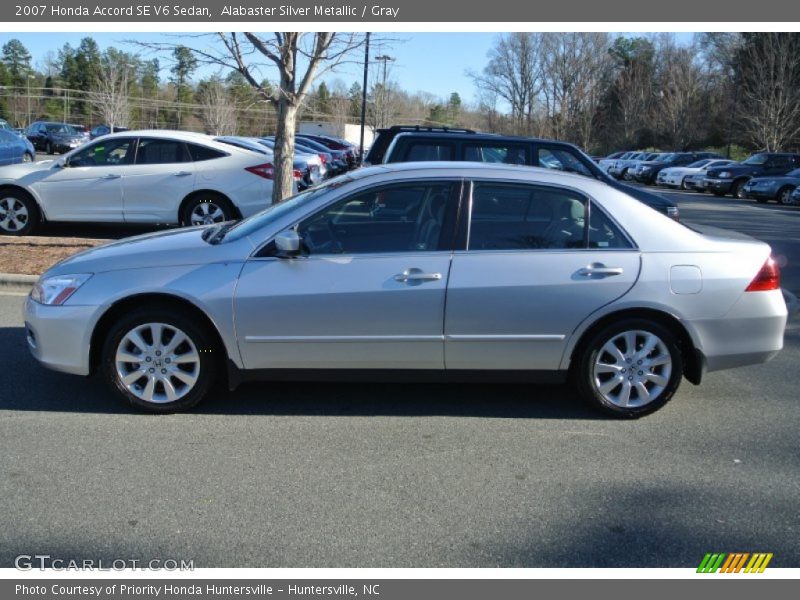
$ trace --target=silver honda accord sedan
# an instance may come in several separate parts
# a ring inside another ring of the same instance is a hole
[[[48,368],[80,375],[99,373],[119,396],[136,407],[155,412],[172,412],[192,408],[220,382],[232,389],[249,379],[365,379],[505,381],[572,381],[583,398],[617,416],[638,417],[662,407],[674,394],[683,377],[698,385],[706,372],[768,361],[782,348],[787,311],[780,289],[778,268],[764,243],[720,230],[701,233],[672,220],[606,184],[575,175],[536,168],[459,162],[385,165],[352,172],[238,222],[155,233],[114,242],[71,257],[48,270],[35,285],[24,307],[28,343],[34,356]]]

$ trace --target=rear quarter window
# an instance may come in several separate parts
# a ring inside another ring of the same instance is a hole
[[[224,152],[204,146],[196,144],[187,144],[188,149],[191,156],[192,160],[196,162],[210,160],[227,156]]]

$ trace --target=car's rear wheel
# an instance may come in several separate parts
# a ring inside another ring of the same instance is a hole
[[[107,382],[118,395],[135,407],[151,412],[164,413],[185,410],[194,406],[204,398],[216,378],[217,364],[212,337],[206,329],[171,308],[143,309],[128,314],[111,327],[102,349],[102,372]]]
[[[208,225],[231,220],[236,217],[234,208],[228,200],[222,196],[217,194],[204,194],[196,196],[187,202],[183,210],[181,217],[181,224],[185,226]]]
[[[583,398],[606,412],[617,416],[635,418],[654,412],[666,404],[678,388],[682,376],[683,364],[679,343],[671,331],[655,321],[647,319],[627,319],[608,326],[595,334],[583,348],[578,358],[576,373],[578,391]]]
[[[793,204],[792,197],[793,188],[789,187],[784,187],[786,188],[781,189],[778,195],[778,202],[783,205],[789,205]]]
[[[0,195],[0,234],[18,236],[30,235],[35,229],[39,221],[39,211],[36,202],[29,196],[21,191],[11,190],[1,190]]]
[[[687,191],[691,190],[691,189],[687,184],[685,180],[685,178],[684,177],[681,181],[680,188]]]

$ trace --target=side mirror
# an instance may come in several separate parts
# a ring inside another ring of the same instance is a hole
[[[300,251],[300,246],[301,238],[295,230],[291,229],[280,232],[276,235],[274,239],[278,257],[290,257],[298,255]]]

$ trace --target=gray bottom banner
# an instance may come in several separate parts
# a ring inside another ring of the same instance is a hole
[[[281,598],[345,600],[358,597],[385,600],[437,600],[445,598],[464,600],[549,598],[551,593],[559,597],[604,598],[608,597],[621,598],[645,597],[649,600],[700,597],[724,594],[726,599],[751,598],[757,593],[770,598],[789,597],[789,591],[797,585],[793,580],[760,579],[718,575],[698,575],[697,579],[667,580],[429,580],[291,580],[141,580],[120,581],[110,580],[29,580],[21,581],[7,580],[0,582],[0,598],[34,598],[73,599],[77,598],[124,599],[188,599]]]

